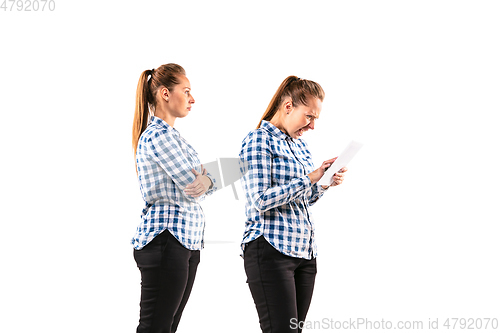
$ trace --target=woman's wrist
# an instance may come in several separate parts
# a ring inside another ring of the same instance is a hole
[[[311,184],[316,184],[314,183],[318,182],[321,177],[318,177],[317,172],[316,172],[317,170],[314,171],[312,173],[308,174],[309,179],[310,177]]]
[[[203,180],[206,185],[207,190],[210,190],[212,188],[213,184],[212,179],[206,175],[204,175],[204,179]]]

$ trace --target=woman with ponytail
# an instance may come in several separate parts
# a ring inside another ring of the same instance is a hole
[[[140,188],[145,204],[141,217],[141,221],[132,240],[134,248],[134,257],[141,274],[141,288],[140,317],[137,333],[175,332],[191,291],[200,257],[200,251],[203,247],[204,215],[198,202],[216,189],[214,180],[201,165],[196,152],[180,135],[174,127],[175,119],[187,116],[194,102],[189,81],[182,66],[174,64],[167,64],[153,70],[146,70],[141,74],[137,89],[132,139]]]
[[[243,176],[242,181],[246,196],[246,223],[242,246],[247,281],[259,315],[261,329],[263,333],[301,332],[300,323],[304,321],[312,298],[316,272],[316,249],[314,225],[309,207],[322,197],[329,186],[321,186],[317,184],[327,168],[334,162],[335,158],[323,162],[321,166],[315,170],[306,144],[301,137],[307,130],[313,130],[321,111],[324,92],[319,84],[290,75],[282,83],[272,99],[257,128],[249,133],[243,141],[239,157]],[[333,177],[331,186],[340,185],[343,179],[344,168]]]

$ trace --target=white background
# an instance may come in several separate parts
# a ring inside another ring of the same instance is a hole
[[[135,332],[139,313],[140,277],[129,242],[138,224],[142,204],[135,173],[131,145],[131,131],[137,82],[141,72],[172,61],[185,67],[196,102],[189,116],[176,122],[176,128],[197,149],[203,162],[238,155],[242,138],[256,126],[274,92],[285,77],[292,74],[319,82],[327,93],[316,129],[304,136],[317,163],[337,155],[352,138],[365,144],[350,165],[344,184],[329,191],[314,208],[319,250],[317,283],[308,321],[363,319],[374,321],[427,320],[439,318],[441,324],[447,317],[500,317],[499,170],[500,2],[494,1],[70,1],[55,0],[56,11],[22,12],[0,10],[1,48],[0,74],[1,162],[1,331],[10,332]],[[258,317],[248,288],[239,249],[244,224],[243,201],[236,201],[229,186],[203,202],[207,222],[206,242],[193,291],[178,332],[259,332]]]

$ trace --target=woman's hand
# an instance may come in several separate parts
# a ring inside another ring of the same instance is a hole
[[[312,184],[314,184],[319,181],[324,174],[326,170],[329,166],[330,167],[337,158],[336,156],[335,158],[334,158],[324,161],[320,167],[308,175],[310,179]]]
[[[324,161],[320,167],[308,175],[311,180],[311,183],[314,184],[319,181],[324,174],[326,170],[330,167],[337,158],[337,157]],[[332,186],[336,186],[341,184],[343,182],[344,178],[344,174],[347,170],[348,169],[344,167],[336,173],[334,175],[332,178],[332,182],[330,186],[321,186],[325,189]]]
[[[322,186],[324,189],[342,184],[342,183],[344,179],[344,174],[348,169],[344,167],[336,173],[334,175],[332,178],[332,184],[329,186]]]
[[[190,184],[186,186],[184,190],[186,194],[191,196],[195,198],[200,196],[204,194],[212,185],[212,183],[211,179],[206,176],[207,172],[203,165],[202,166],[202,174],[198,173],[195,169],[190,170],[196,175],[196,179]]]

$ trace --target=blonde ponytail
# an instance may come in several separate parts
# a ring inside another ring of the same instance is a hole
[[[149,117],[149,104],[148,97],[149,93],[148,82],[148,77],[153,72],[150,70],[145,70],[140,76],[139,81],[137,87],[136,96],[135,111],[133,123],[132,138],[132,144],[135,157],[137,149],[139,138],[146,128],[148,123]]]

